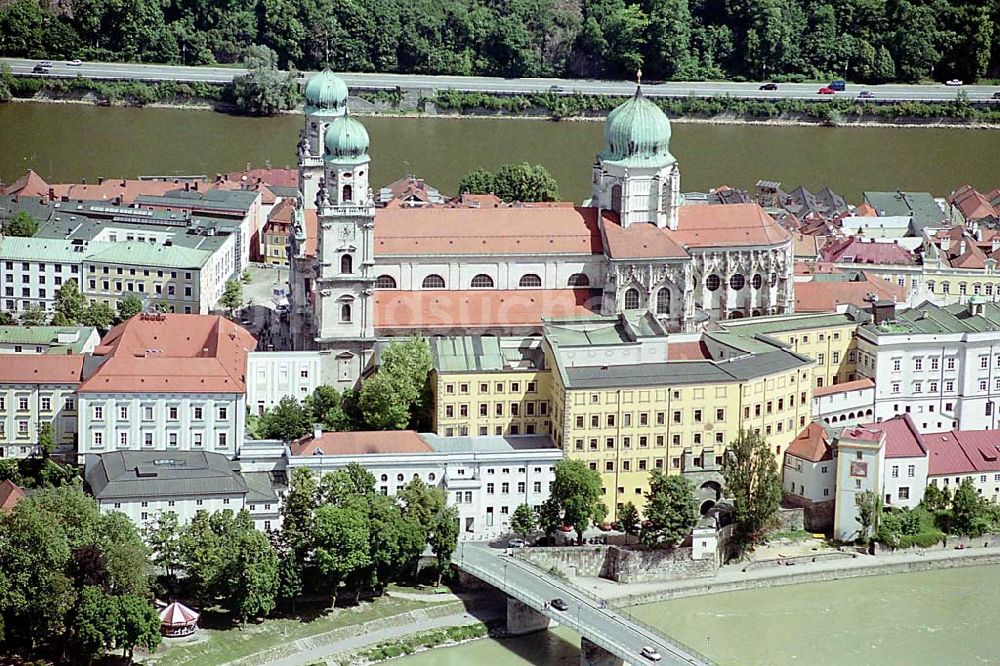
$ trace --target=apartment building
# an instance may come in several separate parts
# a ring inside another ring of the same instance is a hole
[[[7,236],[0,238],[0,266],[2,266],[3,310],[12,313],[20,313],[30,309],[53,310],[56,293],[65,282],[72,279],[80,282],[85,249],[85,244],[61,239],[33,237],[28,238]]]
[[[100,341],[100,337],[96,328],[90,327],[64,326],[0,326],[0,354],[83,354],[92,352]]]
[[[434,397],[433,430],[441,436],[485,436],[550,434],[551,430],[550,373],[545,364],[544,352],[538,339],[509,339],[490,336],[432,337],[429,342],[433,364],[431,384]]]
[[[571,457],[582,459],[602,474],[605,499],[612,519],[623,502],[643,503],[650,472],[655,469],[688,475],[698,486],[702,510],[707,510],[720,497],[722,460],[727,445],[746,429],[763,434],[779,459],[794,437],[810,418],[813,363],[809,358],[775,345],[737,336],[672,336],[670,341],[657,333],[648,318],[620,318],[547,322],[545,339],[547,364],[552,368],[552,401],[553,439]]]
[[[170,451],[206,451],[234,457],[245,433],[246,407],[246,358],[257,342],[245,329],[222,317],[174,314],[137,315],[111,330],[94,353],[96,368],[78,388],[80,439],[77,453],[82,461],[86,454],[119,450]]]
[[[858,379],[855,333],[859,324],[870,319],[869,315],[855,308],[849,308],[844,313],[835,313],[781,316],[746,320],[733,320],[717,322],[723,330],[746,337],[765,336],[785,345],[792,351],[815,360],[814,374],[815,388],[821,388]]]
[[[57,447],[71,447],[77,442],[78,418],[76,391],[82,380],[84,357],[76,354],[11,354],[3,357],[0,363],[0,458],[22,458],[36,452],[40,428],[47,423],[53,426]]]

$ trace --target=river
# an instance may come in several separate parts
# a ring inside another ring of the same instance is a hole
[[[1000,612],[1000,565],[872,577],[717,594],[633,607],[630,611],[644,621],[663,630],[724,666],[778,665],[793,664],[830,666],[870,664],[911,666],[924,665],[1000,664],[1000,633],[996,627]],[[482,640],[414,655],[398,661],[399,666],[465,666],[469,664],[489,664],[497,666],[579,664],[579,636],[564,628],[505,640]]]
[[[671,150],[681,163],[683,191],[702,191],[721,184],[752,189],[758,179],[778,180],[788,188],[829,186],[857,204],[864,190],[906,189],[944,195],[966,182],[986,191],[1000,185],[1000,130],[856,127],[848,128],[674,123]],[[0,103],[0,180],[10,182],[31,167],[51,183],[144,175],[210,174],[243,169],[247,165],[294,166],[300,115],[250,118],[198,110],[107,107],[74,104]],[[602,123],[534,120],[363,117],[371,136],[372,184],[379,187],[411,171],[450,195],[463,173],[478,167],[493,168],[505,162],[526,161],[544,164],[558,181],[563,199],[580,202],[589,195],[590,169],[602,141]]]

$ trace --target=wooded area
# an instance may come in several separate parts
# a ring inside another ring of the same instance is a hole
[[[249,44],[265,45],[277,52],[281,66],[314,69],[328,63],[334,70],[474,75],[632,78],[640,64],[649,79],[721,79],[782,80],[836,76],[868,82],[962,79],[967,82],[1000,74],[1000,3],[992,0],[68,0],[59,3],[55,21],[45,0],[17,0],[0,11],[0,51],[2,55],[197,64],[238,62]]]

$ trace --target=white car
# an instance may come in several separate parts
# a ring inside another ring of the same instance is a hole
[[[71,66],[80,66],[84,63],[79,59],[73,59],[75,60],[68,61],[67,60],[66,65]]]
[[[647,646],[642,648],[640,655],[645,658],[651,661],[655,662],[659,662],[662,658],[661,654],[657,650],[649,646]]]
[[[963,80],[953,79],[945,82],[946,87],[947,86],[954,87],[958,87],[963,85]]]
[[[509,540],[508,544],[510,548],[523,548],[527,545],[525,540],[517,538]]]

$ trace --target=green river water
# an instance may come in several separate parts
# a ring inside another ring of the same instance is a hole
[[[842,128],[674,123],[671,151],[681,162],[683,191],[702,191],[722,184],[751,189],[758,179],[779,180],[787,187],[828,185],[856,204],[864,190],[910,189],[944,195],[965,182],[986,190],[1000,186],[1000,131],[963,129]],[[52,183],[145,175],[212,174],[243,169],[248,162],[259,167],[268,159],[274,167],[293,166],[301,117],[246,118],[199,110],[111,108],[72,104],[0,103],[0,179],[9,182],[31,167]],[[372,185],[386,184],[410,171],[446,193],[453,193],[461,175],[474,168],[524,160],[545,165],[558,181],[563,199],[579,202],[589,196],[590,168],[602,141],[602,123],[530,120],[363,117],[371,135]]]
[[[704,653],[719,664],[728,666],[785,665],[859,666],[869,664],[896,666],[1000,664],[1000,565],[852,579],[709,595],[630,608],[635,616]],[[536,665],[579,665],[579,635],[561,627],[547,632],[503,640],[482,640],[414,655],[395,662],[401,666]]]

